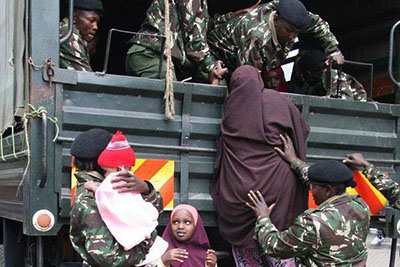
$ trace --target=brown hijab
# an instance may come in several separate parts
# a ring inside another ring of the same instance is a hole
[[[307,208],[307,191],[287,162],[280,157],[273,147],[282,145],[279,135],[286,132],[292,140],[297,154],[300,159],[305,160],[305,141],[309,132],[309,127],[294,104],[286,97],[274,90],[264,89],[263,82],[257,70],[250,66],[241,66],[233,74],[230,86],[230,93],[224,104],[221,129],[221,133],[217,140],[217,154],[213,179],[211,185],[211,193],[218,216],[219,229],[222,236],[234,246],[250,248],[256,246],[253,237],[256,218],[253,211],[248,208],[245,204],[249,190],[259,190],[269,205],[276,204],[271,216],[272,221],[280,231],[286,229],[293,224],[295,218]]]

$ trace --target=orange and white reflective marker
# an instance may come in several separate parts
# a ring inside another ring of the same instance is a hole
[[[163,199],[164,210],[173,210],[174,184],[174,170],[175,162],[170,160],[148,159],[138,159],[137,157],[135,166],[131,168],[131,171],[139,178],[143,180],[151,182],[155,189],[160,192]],[[71,205],[72,207],[75,192],[77,187],[77,180],[75,176],[76,168],[72,165],[71,178]]]

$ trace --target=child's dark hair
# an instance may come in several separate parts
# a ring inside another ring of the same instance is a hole
[[[98,159],[83,159],[75,157],[74,160],[74,165],[78,170],[83,171],[96,171],[103,175],[104,175],[104,170],[98,165],[97,160]]]

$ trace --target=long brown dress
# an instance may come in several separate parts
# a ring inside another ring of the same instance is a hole
[[[231,244],[237,247],[248,248],[253,248],[257,246],[253,238],[256,218],[253,211],[245,205],[249,190],[259,190],[268,204],[276,203],[271,215],[272,221],[280,231],[286,229],[293,224],[295,218],[307,208],[307,191],[288,164],[272,147],[283,145],[279,135],[286,132],[292,140],[297,154],[300,159],[305,160],[305,141],[309,132],[309,127],[294,104],[285,96],[274,90],[264,89],[263,82],[257,70],[250,66],[242,66],[233,73],[230,86],[230,93],[224,104],[221,129],[221,133],[217,140],[217,154],[213,179],[211,183],[211,193],[218,216],[218,224],[221,235]]]

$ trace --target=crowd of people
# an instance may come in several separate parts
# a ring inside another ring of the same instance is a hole
[[[222,15],[209,16],[207,0],[186,1],[181,0],[169,4],[169,22],[168,33],[171,37],[170,43],[172,62],[172,75],[174,80],[185,80],[189,77],[195,82],[215,84],[228,84],[232,74],[237,67],[244,65],[252,65],[262,72],[266,88],[285,92],[323,96],[362,101],[366,101],[366,93],[362,84],[349,74],[333,69],[328,76],[328,61],[332,60],[339,65],[344,63],[344,58],[338,47],[338,42],[335,36],[330,32],[329,25],[316,14],[310,13],[299,0],[274,0],[262,5],[260,0],[251,7]],[[146,13],[146,18],[138,32],[130,41],[131,45],[127,52],[126,61],[126,74],[132,76],[165,79],[167,65],[162,50],[166,27],[165,0],[153,0]],[[90,64],[90,57],[95,49],[99,21],[103,12],[102,2],[98,0],[76,0],[75,4],[72,37],[60,47],[60,67],[81,71],[92,71]],[[304,50],[297,56],[289,87],[284,79],[280,67],[293,46],[295,39],[300,33],[304,33],[319,46],[319,50]],[[274,73],[278,74],[282,87],[275,88],[277,84],[267,84],[267,76],[274,76]],[[68,18],[64,18],[60,24],[60,37],[68,31]],[[160,69],[160,57],[164,60]]]
[[[253,66],[242,66],[233,73],[229,96],[224,105],[224,115],[217,143],[217,153],[211,191],[218,218],[218,225],[221,236],[232,245],[232,253],[237,266],[325,266],[330,265],[365,266],[368,254],[366,244],[370,216],[368,205],[358,196],[350,196],[344,189],[356,186],[350,168],[361,167],[365,176],[389,201],[393,207],[400,208],[400,186],[368,161],[359,153],[349,154],[341,161],[323,161],[310,166],[305,161],[305,141],[310,129],[297,109],[289,99],[274,90],[264,88],[261,76]],[[161,196],[148,181],[144,181],[130,172],[130,168],[135,165],[135,154],[123,134],[119,131],[113,136],[102,129],[92,129],[78,136],[72,145],[71,150],[77,170],[78,187],[75,195],[71,212],[70,237],[74,248],[81,256],[87,266],[216,266],[217,259],[215,251],[211,248],[199,214],[195,208],[189,205],[181,204],[175,207],[171,214],[169,222],[161,238],[156,231],[158,213],[163,209]],[[307,210],[307,193],[310,189],[318,208]],[[249,111],[242,102],[260,100]]]
[[[295,105],[281,91],[366,101],[366,94],[361,84],[353,77],[339,70],[328,71],[329,60],[343,65],[344,60],[335,37],[330,31],[328,24],[317,15],[309,12],[299,0],[275,0],[265,4],[258,2],[253,7],[210,18],[206,0],[168,2],[169,24],[165,22],[165,0],[153,0],[138,35],[133,38],[126,58],[126,73],[133,76],[165,79],[166,63],[159,74],[162,38],[168,25],[172,37],[171,50],[174,79],[190,76],[196,81],[213,84],[228,83],[228,94],[223,105],[221,131],[217,139],[217,152],[210,190],[217,216],[220,235],[232,246],[232,253],[236,266],[365,266],[368,253],[366,243],[370,220],[369,207],[360,197],[347,195],[346,188],[356,186],[350,169],[361,168],[365,176],[388,200],[394,208],[400,209],[400,186],[368,161],[360,153],[349,154],[341,161],[324,161],[309,165],[306,161],[306,141],[310,128]],[[144,181],[129,171],[135,164],[135,154],[123,134],[119,131],[113,136],[102,129],[93,129],[79,135],[72,144],[71,151],[77,171],[78,186],[71,211],[70,238],[73,246],[83,259],[85,266],[217,266],[217,254],[211,247],[200,216],[195,207],[185,204],[175,206],[163,235],[157,234],[158,214],[163,210],[161,196],[148,181]],[[103,8],[100,0],[75,0],[73,23],[64,18],[60,25],[60,35],[65,34],[69,22],[74,24],[72,37],[60,47],[60,65],[65,68],[81,71],[91,71],[89,46],[95,38]],[[321,50],[302,51],[296,59],[291,82],[286,83],[281,66],[294,44],[294,40],[300,32],[306,33],[320,43]],[[310,190],[317,205],[318,209],[308,209],[308,194]],[[341,92],[328,89],[339,87]],[[327,82],[327,75],[331,80],[331,87]]]

